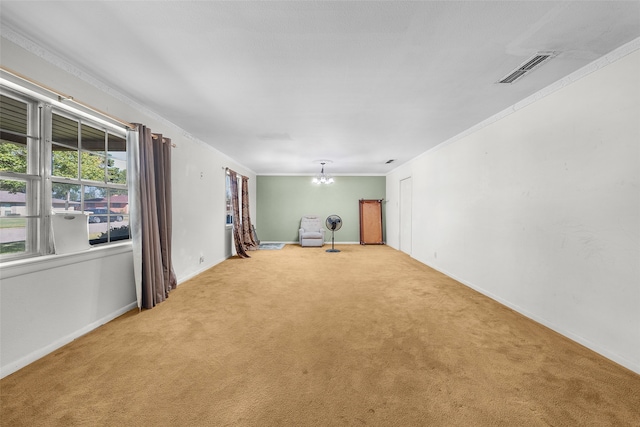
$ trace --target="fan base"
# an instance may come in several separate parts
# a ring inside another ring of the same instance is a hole
[[[326,250],[326,252],[340,252],[340,250],[336,249],[330,249]]]

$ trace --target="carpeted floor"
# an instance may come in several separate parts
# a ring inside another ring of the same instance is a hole
[[[231,258],[178,287],[167,300],[151,310],[128,313],[0,381],[2,426],[513,426],[640,426],[640,376],[533,322],[387,246],[341,245],[341,253],[327,253],[324,248],[302,248],[288,244],[282,251],[253,251],[250,259]]]

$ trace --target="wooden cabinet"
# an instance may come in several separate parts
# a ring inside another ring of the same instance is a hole
[[[382,200],[366,200],[362,199],[359,201],[360,221],[360,244],[364,245],[369,244],[384,244],[383,239],[382,214]]]

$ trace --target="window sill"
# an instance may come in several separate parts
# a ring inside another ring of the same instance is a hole
[[[0,264],[0,279],[5,279],[22,275],[87,261],[128,252],[132,251],[132,244],[130,240],[126,242],[118,243],[96,247],[93,247],[85,251],[56,255],[47,255],[26,259],[5,262]]]

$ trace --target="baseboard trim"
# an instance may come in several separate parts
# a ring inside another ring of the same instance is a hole
[[[217,260],[210,264],[207,264],[206,266],[199,269],[191,273],[181,277],[177,279],[177,285],[180,285],[185,282],[195,277],[209,269],[215,266],[224,261],[232,256],[232,255],[227,256],[227,257]]]
[[[299,245],[299,241],[262,241],[261,239],[261,243],[268,244],[274,244],[283,243],[287,245]],[[343,245],[360,244],[360,242],[356,242],[348,241],[346,242],[334,242],[335,245]],[[331,245],[331,241],[330,240],[323,243],[326,245]]]
[[[0,378],[3,378],[15,372],[32,363],[49,354],[80,337],[86,334],[137,307],[137,303],[135,301],[107,315],[64,337],[59,339],[48,345],[4,366],[0,366]]]
[[[434,266],[417,258],[413,258],[418,261],[443,274],[482,294],[528,318],[562,335],[614,362],[640,375],[640,365],[619,355],[615,354],[583,337],[565,329],[551,322],[524,309],[523,308],[487,291],[484,289],[454,275],[443,269]]]

